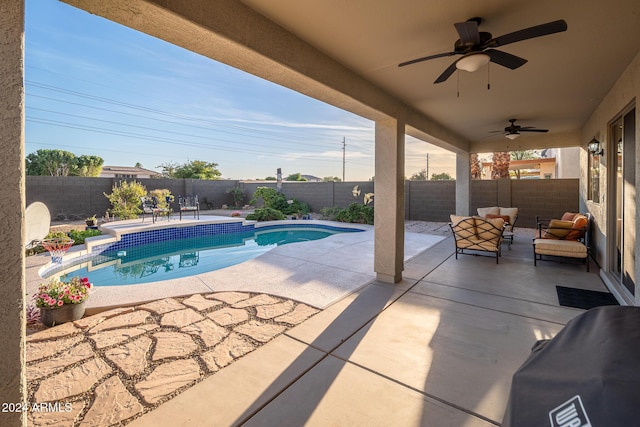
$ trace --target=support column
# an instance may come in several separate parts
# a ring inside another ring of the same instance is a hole
[[[389,283],[395,283],[401,281],[404,262],[404,151],[405,125],[403,121],[392,119],[377,121],[375,127],[375,225],[374,268],[378,280]]]
[[[0,253],[0,323],[2,327],[2,350],[0,350],[0,403],[16,403],[25,402],[26,396],[25,363],[25,291],[24,212],[25,205],[24,150],[24,64],[23,58],[24,44],[24,0],[9,0],[0,2],[0,76],[2,91],[0,98],[0,180],[0,239],[3,243]],[[0,426],[17,426],[26,425],[25,412],[0,412]]]
[[[470,153],[456,153],[456,215],[460,215],[465,216],[470,214],[470,188],[471,184],[470,163]]]

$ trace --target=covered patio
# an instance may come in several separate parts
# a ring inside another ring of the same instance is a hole
[[[88,0],[66,0],[67,3],[225,63],[375,121],[375,282],[326,310],[135,422],[162,425],[172,418],[185,425],[209,424],[212,410],[222,425],[245,422],[256,425],[291,423],[324,425],[332,421],[348,424],[398,424],[483,425],[500,424],[511,373],[525,359],[534,340],[551,336],[580,311],[557,306],[553,299],[556,284],[604,291],[601,278],[622,304],[637,305],[637,240],[635,188],[639,185],[636,99],[640,96],[640,4],[633,0],[597,1],[497,1],[489,5],[468,1],[455,8],[448,3],[418,1],[359,3],[329,2],[197,0],[187,2],[150,0],[96,2]],[[581,170],[580,210],[593,213],[594,257],[602,267],[601,273],[585,273],[579,266],[551,264],[534,268],[525,239],[521,250],[504,251],[500,265],[483,258],[452,259],[452,242],[444,241],[404,264],[404,134],[456,152],[456,213],[470,214],[470,153],[580,146]],[[24,117],[23,0],[12,0],[2,6],[1,76],[6,90],[2,99],[1,156],[2,237],[5,244],[0,269],[5,280],[0,292],[5,343],[0,359],[0,389],[3,402],[25,401]],[[484,18],[483,30],[499,35],[563,18],[568,24],[568,31],[512,45],[507,50],[530,61],[518,71],[491,67],[489,73],[461,73],[442,84],[431,83],[455,58],[425,62],[402,71],[396,66],[403,61],[451,50],[457,35],[452,25],[476,16]],[[551,130],[548,134],[514,140],[486,135],[513,117]],[[23,425],[24,413],[1,414],[3,426]],[[595,138],[605,149],[597,156],[587,151],[587,144]],[[595,167],[600,177],[594,198],[592,172]]]

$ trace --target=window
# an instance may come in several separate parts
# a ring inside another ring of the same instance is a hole
[[[593,154],[588,152],[588,199],[596,203],[600,203],[600,154]]]

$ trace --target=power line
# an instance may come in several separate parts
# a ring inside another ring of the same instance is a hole
[[[279,134],[283,131],[269,131],[262,129],[261,130],[245,126],[231,125],[208,119],[170,112],[156,109],[97,96],[41,83],[29,80],[25,80],[29,85],[47,90],[66,94],[86,99],[94,100],[135,110],[139,110],[177,119],[204,123],[227,128],[262,134],[271,134],[276,136],[280,139],[290,139]],[[75,103],[70,101],[47,97],[40,95],[31,94],[27,91],[26,95],[54,101],[60,102],[122,114],[135,117],[139,117],[184,126],[194,126],[172,121],[166,121],[152,117],[133,114],[129,112],[123,112],[85,104]],[[299,139],[295,139],[291,138],[294,143],[299,143]],[[262,136],[265,139],[274,139]],[[300,134],[300,137],[308,136]]]

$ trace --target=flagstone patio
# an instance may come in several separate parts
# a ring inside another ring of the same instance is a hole
[[[27,376],[30,402],[57,402],[64,411],[29,411],[29,424],[34,426],[53,425],[108,426],[128,421],[153,409],[296,325],[320,311],[304,304],[263,294],[236,292],[222,292],[206,294],[196,294],[186,298],[167,298],[142,305],[111,310],[29,335],[27,339]]]

